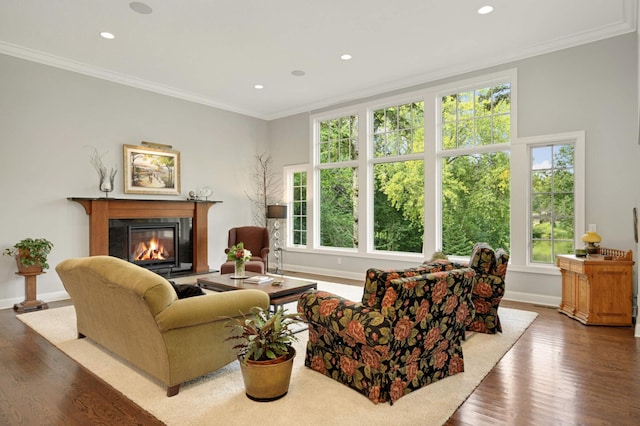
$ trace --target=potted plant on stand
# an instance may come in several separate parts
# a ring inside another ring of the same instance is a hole
[[[53,247],[53,243],[43,238],[35,239],[27,238],[20,241],[10,248],[5,249],[4,255],[15,257],[18,269],[18,274],[24,277],[25,281],[25,292],[26,296],[23,302],[15,304],[14,308],[18,313],[22,313],[34,310],[48,309],[48,305],[44,302],[36,298],[37,294],[36,281],[37,276],[43,273],[43,269],[49,269],[47,258]]]
[[[27,238],[20,241],[10,248],[5,249],[3,253],[5,255],[11,256],[16,258],[19,273],[23,274],[36,273],[40,273],[45,269],[49,268],[47,261],[48,256],[54,244],[43,238],[34,239]]]
[[[245,386],[246,394],[250,399],[257,401],[272,401],[285,396],[288,391],[294,357],[296,353],[291,344],[298,340],[291,325],[301,321],[297,313],[288,313],[280,306],[274,311],[266,310],[259,307],[252,308],[250,315],[235,319],[229,325],[235,334],[226,339],[240,341],[234,348],[238,350],[238,356]]]

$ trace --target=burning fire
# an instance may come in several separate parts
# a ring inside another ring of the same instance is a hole
[[[164,260],[171,256],[169,253],[159,241],[157,238],[153,237],[147,242],[141,242],[136,245],[135,252],[135,257],[136,261],[151,260]]]

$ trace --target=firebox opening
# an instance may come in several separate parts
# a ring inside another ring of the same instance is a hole
[[[132,224],[128,225],[128,250],[129,256],[128,260],[133,263],[149,269],[156,269],[177,267],[179,258],[178,254],[179,246],[178,242],[179,228],[179,223],[149,223],[145,224]]]

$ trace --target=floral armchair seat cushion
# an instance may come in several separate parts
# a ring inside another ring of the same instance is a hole
[[[303,294],[298,303],[298,311],[305,316],[309,324],[309,339],[306,352],[305,365],[358,391],[375,403],[388,401],[392,403],[404,395],[421,387],[464,370],[461,342],[467,317],[473,309],[470,301],[474,272],[469,268],[417,276],[416,271],[403,272],[372,269],[367,271],[366,303],[357,303],[327,292],[311,291]],[[373,294],[383,294],[379,298]]]

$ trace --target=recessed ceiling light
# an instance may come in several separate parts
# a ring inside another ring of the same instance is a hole
[[[352,57],[350,54],[342,54],[340,57],[341,60],[347,61],[353,58]]]
[[[134,2],[130,3],[130,8],[136,12],[143,14],[148,14],[152,13],[152,8],[146,4],[141,2]]]
[[[102,38],[107,39],[114,39],[115,37],[112,33],[108,32],[101,32],[100,35]]]
[[[295,70],[290,73],[294,76],[301,77],[305,75],[306,74],[305,71],[301,70]]]
[[[493,7],[489,5],[485,5],[487,6],[484,6],[479,9],[478,9],[477,13],[483,15],[491,13],[493,11]]]
[[[265,87],[261,84],[255,84],[254,87],[256,89],[262,89]]]

